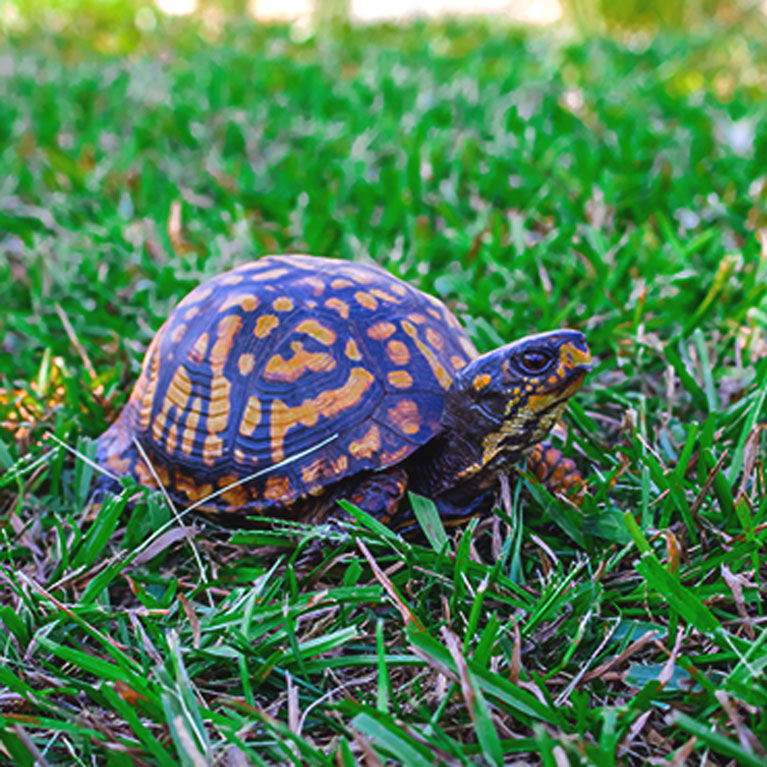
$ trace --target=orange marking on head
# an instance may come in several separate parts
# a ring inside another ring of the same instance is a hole
[[[344,319],[348,318],[349,314],[349,305],[340,299],[333,297],[326,300],[325,303],[326,307],[335,311]]]
[[[207,422],[207,429],[210,434],[214,434],[224,430],[227,425],[231,404],[230,400],[231,384],[223,375],[214,375],[211,382],[211,390]]]
[[[388,373],[387,375],[387,379],[390,384],[396,388],[401,389],[406,389],[411,387],[413,383],[413,378],[406,370],[396,370]]]
[[[292,428],[300,424],[309,427],[314,426],[320,416],[330,419],[347,409],[357,406],[365,393],[375,381],[374,377],[366,368],[354,367],[350,372],[348,379],[341,387],[321,392],[316,398],[304,400],[301,405],[290,407],[280,400],[276,399],[272,402],[270,426],[272,458],[275,463],[285,458],[284,447],[285,434]]]
[[[335,278],[331,283],[331,287],[334,289],[342,289],[351,287],[355,284],[347,279],[341,278]]]
[[[172,405],[175,405],[178,411],[182,411],[185,407],[191,394],[192,388],[192,383],[187,372],[183,366],[179,366],[175,372],[169,385],[163,405],[163,409],[166,413]]]
[[[377,288],[371,288],[369,291],[371,295],[382,300],[386,302],[393,303],[399,303],[399,299],[389,293]]]
[[[236,285],[243,281],[243,276],[239,274],[230,274],[219,279],[220,284],[225,285]]]
[[[199,306],[192,306],[185,312],[184,317],[185,320],[190,320],[199,313]]]
[[[591,364],[592,360],[591,355],[589,351],[580,349],[572,343],[569,342],[564,344],[560,348],[560,361],[567,369],[571,369],[577,365],[582,364]]]
[[[244,376],[249,374],[253,369],[255,365],[255,359],[253,354],[247,353],[239,355],[238,361],[238,366],[240,374]]]
[[[438,332],[429,326],[426,330],[426,341],[434,348],[438,350],[442,350],[444,346],[444,337]]]
[[[345,355],[350,359],[356,361],[360,361],[362,357],[358,346],[354,339],[349,339],[346,344],[345,349]]]
[[[418,410],[418,406],[414,401],[407,399],[403,399],[398,402],[396,406],[388,409],[387,414],[392,423],[396,425],[405,434],[412,435],[418,432],[422,423],[422,419]]]
[[[473,386],[476,391],[479,391],[487,386],[491,383],[491,376],[488,374],[477,374],[473,380]]]
[[[420,313],[408,313],[408,319],[412,322],[419,325],[428,322],[428,318],[424,315]]]
[[[210,351],[210,362],[212,371],[216,374],[221,374],[228,359],[231,351],[235,335],[239,330],[242,324],[242,318],[238,315],[227,315],[220,320],[217,327],[217,339]]]
[[[392,340],[386,344],[386,352],[389,358],[395,365],[402,366],[407,365],[410,360],[410,352],[405,344],[400,341]]]
[[[386,322],[378,322],[367,329],[367,334],[371,339],[378,340],[384,340],[390,337],[394,333],[396,332],[396,328],[392,323]]]
[[[468,363],[465,359],[457,355],[452,355],[450,359],[453,368],[457,371],[463,368]]]
[[[250,395],[244,411],[239,430],[243,436],[250,436],[261,421],[262,410],[260,401],[256,395]]]
[[[188,410],[187,415],[186,426],[183,432],[182,437],[181,449],[187,455],[191,454],[193,447],[201,410],[201,397],[196,397],[191,406]]]
[[[354,295],[355,300],[363,307],[372,310],[376,310],[378,307],[378,301],[371,295],[363,291],[357,291]]]
[[[275,311],[284,312],[291,311],[294,307],[294,302],[289,298],[284,296],[276,299],[272,302],[272,306]]]
[[[417,329],[409,322],[404,319],[401,323],[402,328],[414,341],[419,350],[426,359],[434,374],[441,386],[446,390],[450,387],[452,379],[445,368],[437,358],[432,349],[423,342],[418,336]]]
[[[107,457],[104,462],[108,468],[119,475],[127,475],[130,471],[132,462],[129,457],[122,458],[118,453]]]
[[[331,354],[324,352],[315,353],[306,351],[300,342],[295,341],[290,344],[294,356],[286,360],[279,354],[274,355],[267,363],[263,375],[264,379],[269,381],[293,382],[307,371],[318,372],[326,372],[332,370],[336,367],[336,362]]]
[[[254,335],[261,339],[265,338],[271,331],[279,325],[279,320],[275,315],[267,314],[268,315],[263,315],[258,319],[254,329]]]
[[[204,361],[207,350],[209,336],[207,332],[201,335],[190,350],[188,354],[188,359],[193,362],[198,364]]]
[[[250,294],[235,294],[227,297],[227,298],[221,306],[218,311],[222,313],[233,307],[239,307],[248,312],[252,311],[258,306],[259,302],[258,298],[254,295]]]
[[[223,452],[223,440],[215,434],[209,434],[204,441],[202,456],[205,464],[211,467],[215,462],[215,460],[221,456]]]
[[[378,453],[381,447],[380,429],[374,423],[363,436],[358,440],[354,440],[349,445],[349,451],[355,459],[364,459],[369,458]]]
[[[329,346],[336,342],[337,336],[336,332],[313,319],[308,319],[299,323],[296,327],[296,331],[305,333],[324,345]]]
[[[258,282],[261,281],[275,280],[285,275],[290,271],[286,268],[275,268],[260,272],[256,272],[249,274],[249,280]]]

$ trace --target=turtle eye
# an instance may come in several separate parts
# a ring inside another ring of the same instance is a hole
[[[521,354],[518,360],[521,369],[527,374],[535,375],[540,373],[548,367],[552,359],[552,355],[545,351],[528,351]]]

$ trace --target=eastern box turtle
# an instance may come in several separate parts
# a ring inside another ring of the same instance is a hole
[[[526,454],[532,454],[531,469],[554,490],[568,489],[578,478],[574,465],[556,450],[538,446],[582,383],[591,359],[582,333],[563,329],[528,337],[479,356],[457,319],[441,302],[373,266],[310,256],[269,256],[203,282],[180,302],[148,347],[139,378],[120,417],[98,440],[98,461],[113,475],[132,475],[142,484],[156,487],[158,479],[179,507],[193,506],[222,522],[245,522],[250,515],[321,521],[333,512],[338,498],[346,498],[398,530],[412,523],[402,499],[408,489],[433,498],[446,525],[492,509],[499,476]],[[137,441],[150,461],[149,467],[136,446]]]

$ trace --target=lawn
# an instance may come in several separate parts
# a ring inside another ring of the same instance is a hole
[[[325,30],[214,26],[136,16],[140,24],[17,31],[0,42],[0,761],[18,765],[503,765],[764,765],[767,758],[765,425],[767,418],[767,60],[763,27],[706,27],[693,32],[582,38],[561,30],[523,31],[495,23]],[[494,521],[460,529],[446,544],[406,541],[364,518],[330,527],[274,525],[265,531],[227,531],[192,515],[174,518],[161,498],[131,485],[93,511],[93,441],[116,417],[137,377],[144,350],[174,304],[199,282],[246,260],[276,252],[302,252],[375,262],[448,303],[482,352],[529,333],[567,326],[584,331],[597,364],[556,430],[555,442],[578,462],[589,483],[581,507],[550,496],[529,477],[520,478]]]

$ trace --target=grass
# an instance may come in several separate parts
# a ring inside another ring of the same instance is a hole
[[[205,764],[404,765],[763,765],[767,746],[765,593],[767,518],[764,467],[767,379],[767,109],[762,36],[721,29],[651,39],[573,41],[486,25],[384,27],[297,38],[288,31],[240,26],[208,39],[192,25],[162,25],[149,33],[81,39],[75,30],[54,38],[39,30],[6,39],[0,53],[0,338],[0,503],[0,762],[9,764],[200,765]],[[445,545],[408,543],[363,516],[333,529],[278,525],[264,531],[230,532],[189,517],[175,520],[160,498],[128,488],[93,517],[88,502],[93,469],[62,446],[92,456],[92,439],[116,417],[137,374],[143,351],[174,303],[199,281],[243,260],[284,250],[373,260],[449,302],[482,350],[530,332],[566,325],[584,330],[599,364],[568,412],[558,435],[589,476],[589,492],[578,510],[521,480],[494,525],[470,525]]]

